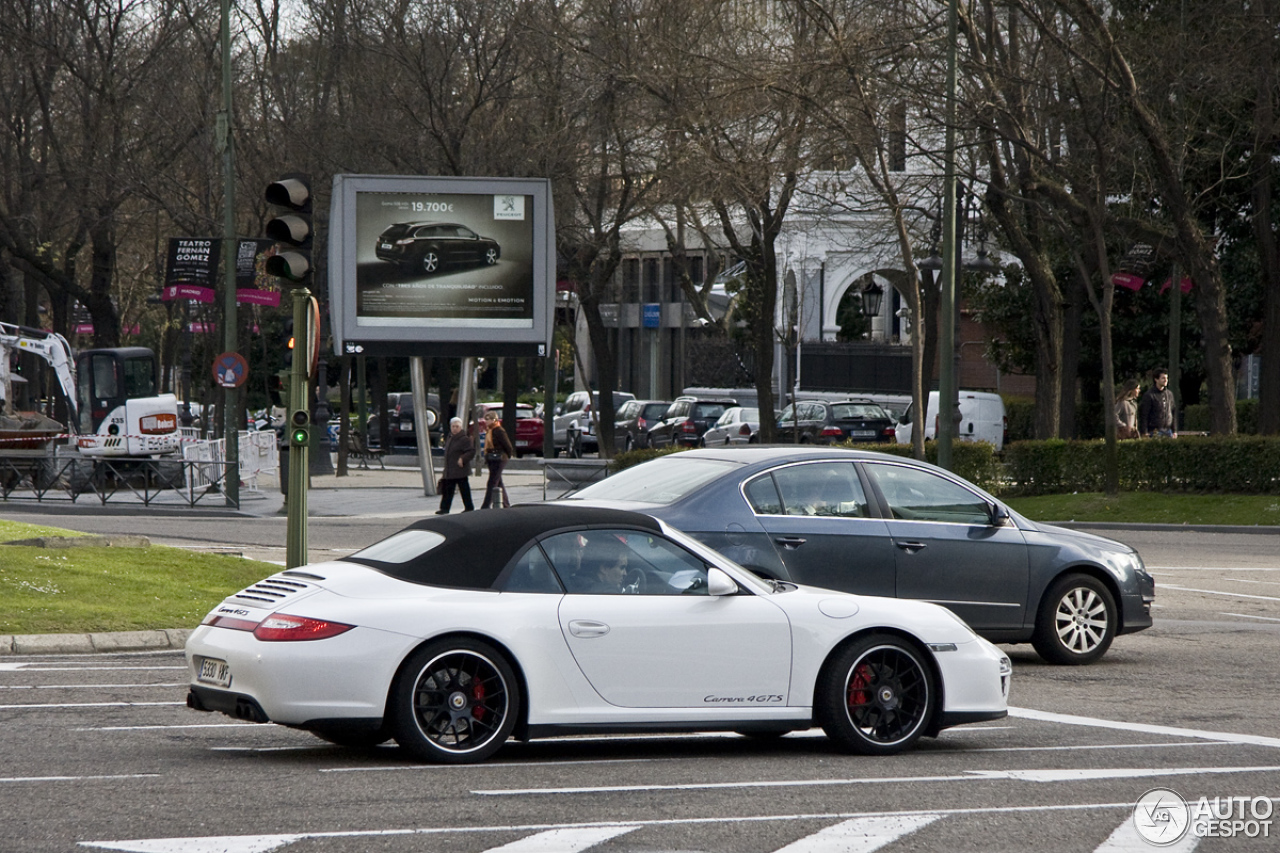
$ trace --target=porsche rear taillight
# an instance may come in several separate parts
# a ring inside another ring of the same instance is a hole
[[[304,641],[325,639],[336,636],[351,630],[354,626],[347,624],[284,614],[274,614],[261,622],[253,631],[255,638],[264,641]]]

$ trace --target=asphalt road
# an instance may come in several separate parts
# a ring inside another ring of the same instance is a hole
[[[817,730],[765,743],[730,735],[578,738],[510,745],[482,767],[450,768],[409,764],[394,746],[356,752],[330,746],[302,732],[246,724],[185,709],[185,671],[179,653],[0,658],[0,851],[124,850],[183,853],[423,851],[531,853],[701,851],[720,853],[833,853],[837,851],[1153,851],[1133,826],[1135,802],[1160,786],[1243,818],[1233,838],[1187,836],[1168,850],[1276,850],[1280,816],[1272,817],[1280,791],[1280,550],[1276,536],[1176,531],[1107,531],[1139,547],[1158,582],[1155,628],[1119,639],[1101,663],[1083,668],[1047,667],[1026,646],[1007,646],[1016,667],[1008,720],[950,730],[906,755],[877,759],[836,754]],[[283,539],[283,519],[166,519],[84,513],[51,517],[47,523],[103,532],[142,532],[160,541],[267,547]],[[311,543],[340,553],[402,526],[404,518],[313,518]],[[1161,819],[1170,811],[1143,809],[1139,813]]]

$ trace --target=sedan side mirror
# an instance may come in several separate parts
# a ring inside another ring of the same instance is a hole
[[[733,595],[739,593],[739,588],[737,584],[729,575],[719,568],[712,567],[708,568],[708,595],[713,596],[720,596]]]
[[[992,526],[1004,526],[1011,520],[1007,509],[1001,504],[995,503],[990,506],[990,522]]]

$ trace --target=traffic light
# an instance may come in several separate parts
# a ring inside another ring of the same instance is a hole
[[[312,201],[310,176],[305,174],[289,174],[270,184],[265,190],[265,201],[284,210],[266,224],[265,233],[268,238],[277,241],[276,252],[266,260],[265,269],[268,274],[285,279],[286,283],[308,284],[313,267],[311,255],[314,232],[312,220]]]
[[[304,409],[294,410],[291,416],[290,433],[290,444],[294,447],[307,447],[309,440],[309,432],[310,417],[308,412]]]
[[[282,360],[283,369],[287,371],[291,369],[296,340],[294,330],[294,322],[291,316],[283,319],[279,342],[284,345],[284,350]]]

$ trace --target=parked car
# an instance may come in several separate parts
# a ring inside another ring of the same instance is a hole
[[[410,392],[396,392],[387,394],[387,420],[390,448],[407,448],[416,449],[417,445],[413,396]],[[438,444],[442,428],[440,404],[438,394],[428,393],[426,409],[429,441],[433,446]],[[381,420],[376,408],[372,406],[366,428],[367,446],[371,448],[382,448]]]
[[[692,450],[630,467],[575,493],[573,499],[647,512],[696,537],[763,576],[849,592],[926,600],[947,606],[990,641],[1032,644],[1043,658],[1058,664],[1086,664],[1101,658],[1116,636],[1150,628],[1154,582],[1137,551],[1118,542],[1029,520],[969,482],[941,468],[910,459],[857,449],[769,446]]]
[[[451,764],[483,762],[511,736],[526,739],[593,730],[644,732],[726,730],[769,736],[820,725],[838,749],[877,756],[897,753],[947,727],[1006,717],[1010,659],[945,610],[926,603],[856,596],[761,580],[690,537],[644,514],[571,505],[543,504],[429,518],[347,557],[282,571],[223,600],[186,641],[190,708],[311,731],[327,741],[365,747],[394,738],[409,758]]]
[[[894,443],[895,423],[879,404],[869,400],[861,399],[835,402],[817,401],[803,401],[790,405],[784,410],[777,423],[776,441],[780,443],[835,444],[846,442]]]
[[[557,453],[563,450],[568,456],[579,457],[585,452],[598,452],[597,423],[598,413],[593,414],[593,408],[598,406],[599,392],[578,391],[570,394],[554,418],[554,441]],[[615,424],[617,411],[628,401],[635,399],[635,395],[628,392],[614,391],[612,395],[615,412]]]
[[[648,446],[656,448],[678,445],[693,447],[698,445],[703,435],[729,408],[737,406],[737,401],[730,398],[706,398],[690,396],[680,396],[672,403],[660,422],[650,428],[648,435]]]
[[[379,235],[376,245],[376,255],[379,259],[393,263],[404,273],[433,274],[447,267],[484,265],[492,266],[497,264],[501,256],[501,248],[495,240],[481,236],[465,225],[445,222],[404,222],[391,225]]]
[[[670,406],[671,401],[651,400],[630,400],[623,404],[615,413],[614,445],[617,449],[627,451],[648,446],[647,432],[650,427],[660,421]]]
[[[541,456],[543,452],[544,432],[544,420],[538,417],[532,404],[518,403],[516,407],[516,420],[514,432],[507,423],[502,424],[514,444],[517,457],[523,457],[526,453]],[[476,435],[477,431],[483,432],[483,427],[478,426],[487,410],[496,410],[501,418],[503,402],[478,403],[473,409],[470,429],[472,436]]]
[[[998,451],[1002,451],[1007,433],[1007,418],[1002,398],[997,394],[988,392],[958,391],[959,418],[957,434],[960,440],[989,442]],[[926,440],[936,440],[938,411],[938,391],[930,391],[927,403],[927,415],[924,422]],[[909,407],[896,427],[896,439],[898,443],[911,444],[916,421],[914,407]]]
[[[703,434],[701,445],[709,447],[734,444],[753,444],[757,442],[759,429],[759,412],[757,408],[735,406],[725,410],[719,419]]]

